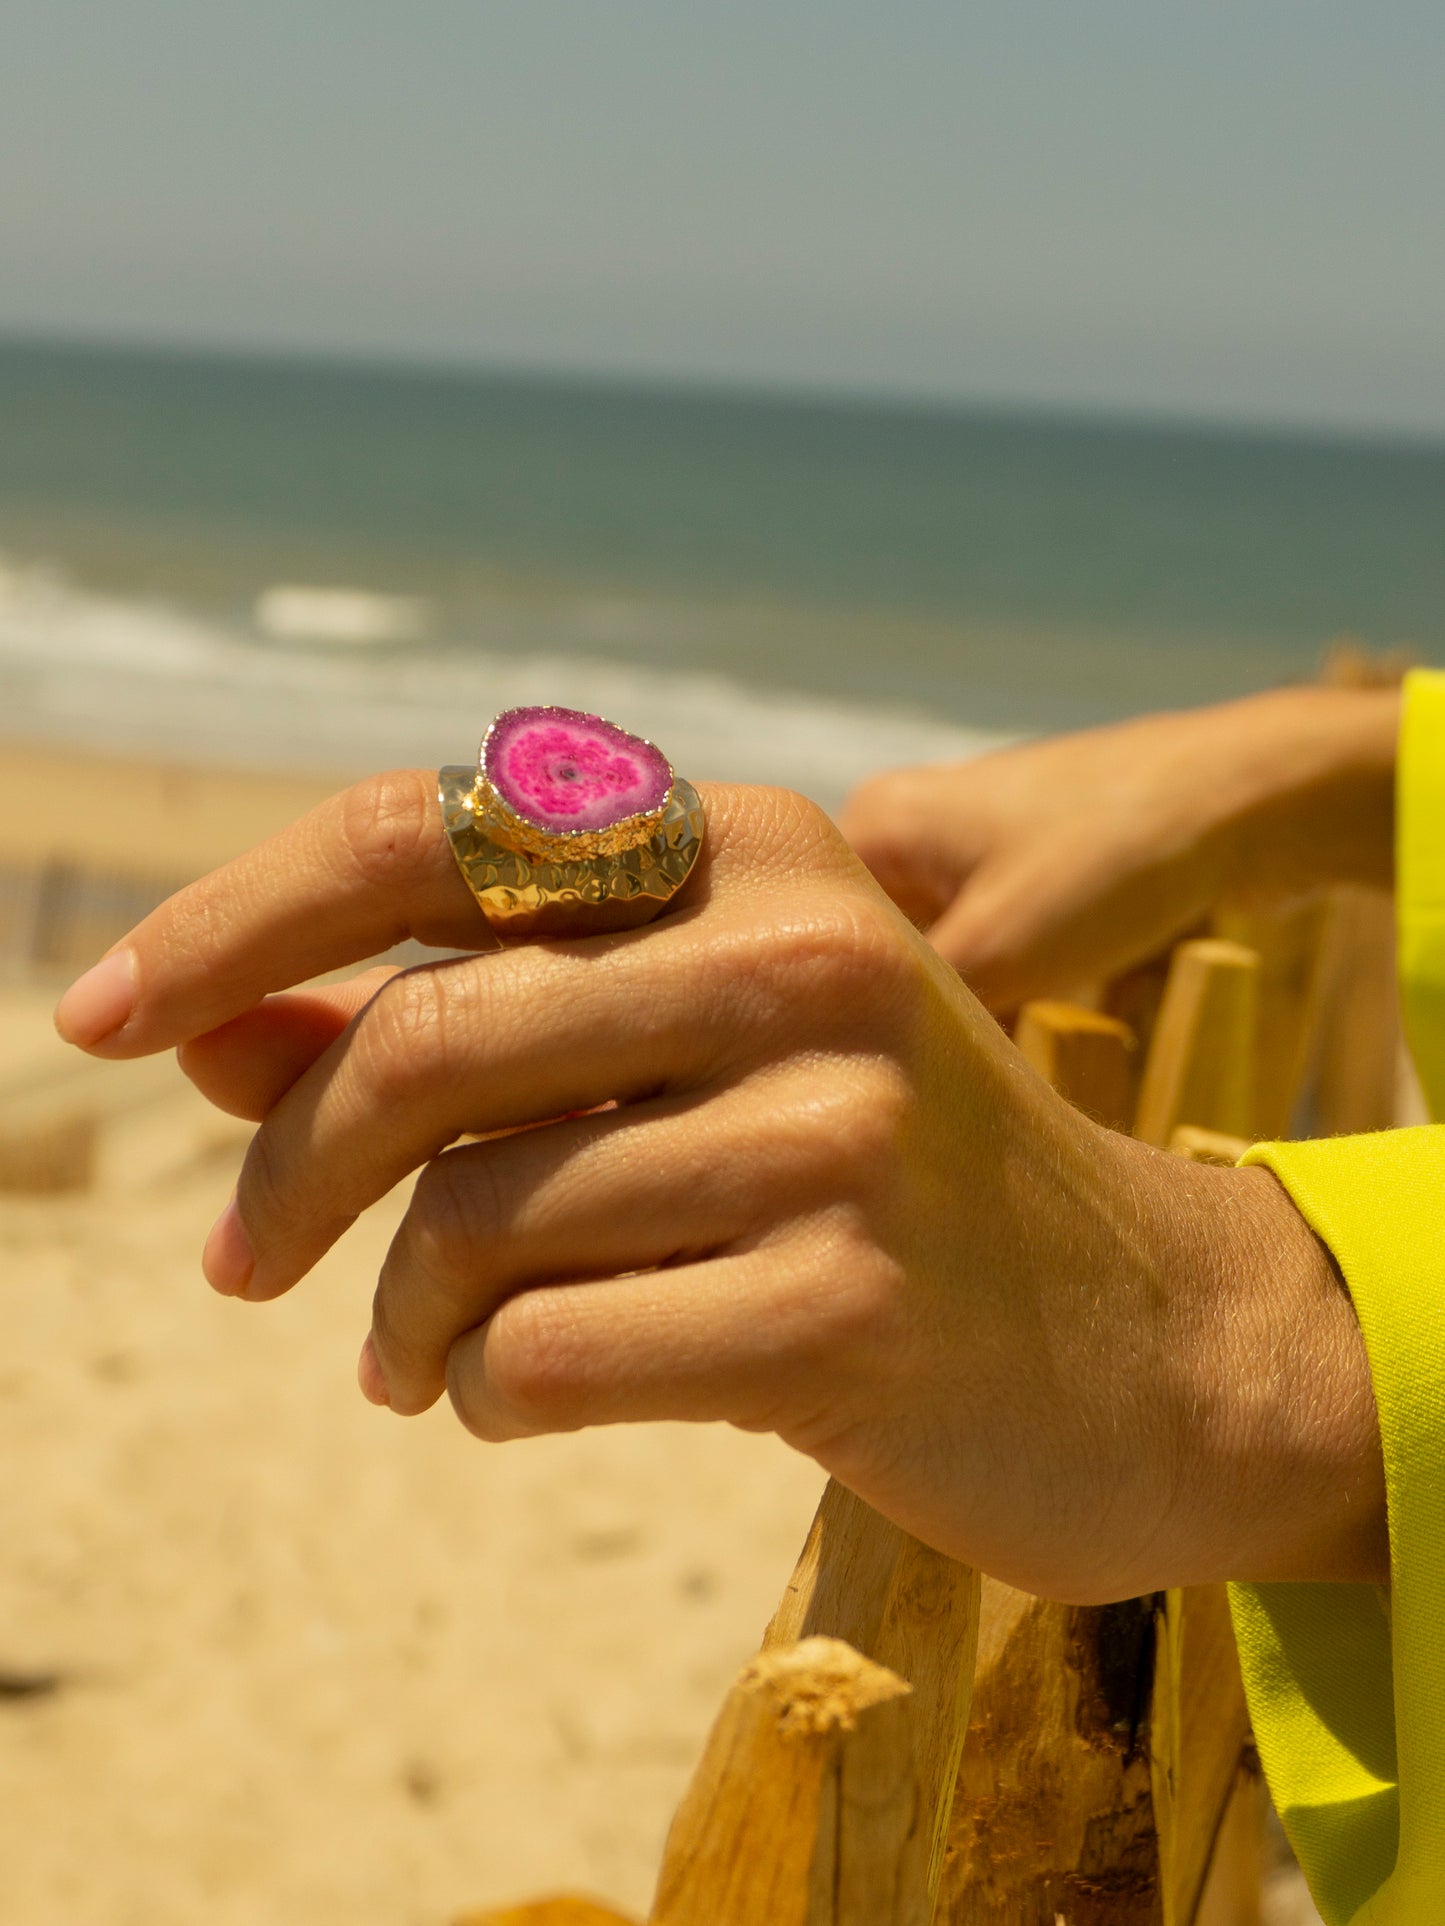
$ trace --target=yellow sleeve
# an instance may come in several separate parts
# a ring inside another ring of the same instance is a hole
[[[1406,678],[1397,769],[1396,892],[1402,1007],[1409,1046],[1434,1118],[1445,1119],[1445,674],[1418,670]]]
[[[1272,1168],[1341,1268],[1360,1319],[1377,1399],[1385,1461],[1392,1579],[1388,1592],[1355,1585],[1236,1585],[1231,1600],[1251,1715],[1272,1792],[1327,1926],[1422,1926],[1445,1917],[1445,1227],[1445,1126],[1254,1149],[1245,1160]],[[1445,675],[1419,672],[1407,680],[1397,783],[1397,891],[1403,1007],[1411,1048],[1434,1116],[1445,1115]]]
[[[1376,1394],[1384,1451],[1391,1546],[1390,1604],[1373,1586],[1275,1584],[1232,1587],[1235,1624],[1255,1732],[1273,1795],[1327,1926],[1421,1926],[1445,1916],[1445,1355],[1445,1240],[1439,1224],[1445,1191],[1445,1126],[1429,1126],[1371,1136],[1256,1147],[1246,1160],[1272,1168],[1340,1265],[1361,1322]]]

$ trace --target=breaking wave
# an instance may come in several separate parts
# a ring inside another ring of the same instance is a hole
[[[601,712],[662,743],[676,766],[697,778],[782,783],[834,808],[852,783],[871,771],[904,763],[966,757],[1006,739],[909,714],[765,690],[699,671],[669,671],[556,650],[511,654],[494,647],[427,644],[358,649],[288,644],[174,606],[91,593],[52,571],[0,564],[0,733],[12,740],[39,740],[188,762],[214,759],[249,767],[326,770],[344,778],[378,767],[468,760],[490,715],[514,704],[550,702]]]

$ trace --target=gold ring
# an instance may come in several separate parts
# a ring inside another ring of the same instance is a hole
[[[553,707],[528,707],[505,711],[492,722],[483,739],[476,768],[449,765],[439,771],[439,794],[446,833],[463,878],[495,933],[508,939],[619,930],[640,926],[663,910],[687,879],[700,852],[704,827],[701,799],[654,745],[593,714]]]

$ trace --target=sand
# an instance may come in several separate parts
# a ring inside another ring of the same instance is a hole
[[[0,1367],[0,1460],[6,1467],[0,1586],[0,1668],[56,1678],[54,1690],[0,1701],[0,1918],[9,1926],[275,1926],[345,1919],[354,1926],[435,1926],[463,1906],[574,1885],[643,1909],[667,1819],[731,1673],[753,1649],[806,1527],[821,1475],[775,1443],[712,1427],[621,1430],[494,1448],[471,1441],[445,1408],[408,1422],[364,1405],[352,1378],[375,1272],[402,1199],[373,1210],[306,1285],[276,1307],[219,1301],[200,1281],[196,1252],[238,1164],[239,1134],[181,1086],[147,1114],[148,1145],[116,1146],[96,1190],[78,1201],[0,1199],[0,1278],[8,1337]],[[0,1013],[7,1057],[28,1042],[31,1064],[46,1054],[43,1000],[11,996]]]

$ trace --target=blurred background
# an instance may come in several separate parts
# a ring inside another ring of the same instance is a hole
[[[1445,25],[1427,4],[1183,7],[1110,0],[1093,8],[739,4],[711,12],[653,4],[257,4],[238,10],[20,2],[8,9],[0,122],[0,709],[11,732],[102,730],[111,744],[347,766],[461,755],[487,714],[525,693],[608,702],[658,730],[696,775],[781,773],[832,799],[862,763],[948,748],[928,722],[981,732],[1069,725],[1306,675],[1340,632],[1430,657],[1445,649],[1445,266],[1438,189],[1445,167],[1439,100]]]
[[[0,1236],[18,1360],[0,1375],[6,1462],[25,1462],[1,1568],[0,1907],[9,1921],[413,1919],[564,1875],[641,1905],[660,1830],[705,1718],[772,1601],[817,1481],[755,1440],[672,1439],[670,1484],[655,1445],[557,1440],[514,1470],[433,1422],[386,1433],[346,1382],[365,1301],[345,1285],[246,1329],[194,1289],[194,1250],[244,1141],[152,1065],[94,1075],[58,1055],[43,1022],[51,991],[163,894],[365,768],[466,759],[495,709],[541,699],[598,709],[656,737],[689,775],[789,781],[833,807],[866,770],[1314,674],[1331,644],[1445,661],[1445,14],[1422,0],[1314,4],[912,6],[556,0],[261,0],[226,10],[161,0],[9,0],[0,73],[0,971]],[[506,1719],[475,1684],[507,1652]],[[381,1711],[358,1740],[359,1680]]]

